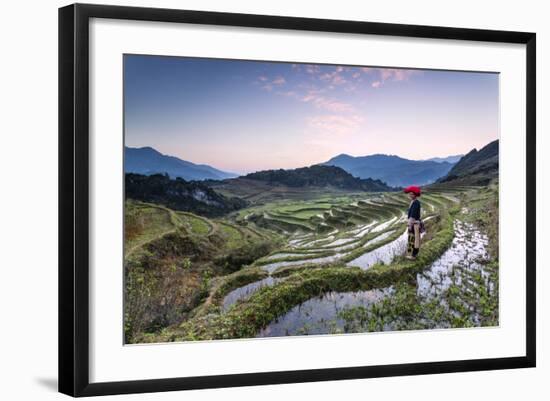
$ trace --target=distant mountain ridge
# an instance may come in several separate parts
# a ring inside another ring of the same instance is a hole
[[[369,178],[381,180],[391,186],[396,186],[400,187],[414,184],[419,185],[423,185],[435,182],[439,178],[445,176],[452,168],[453,164],[445,161],[439,162],[428,160],[421,161],[405,159],[395,155],[376,154],[367,156],[356,157],[345,154],[340,154],[321,165],[337,166],[343,169],[352,175],[364,179]]]
[[[455,164],[465,155],[461,154],[460,155],[456,155],[444,157],[435,157],[427,159],[425,160],[428,161],[432,161],[440,163],[446,162],[450,163]]]
[[[483,147],[479,151],[475,148],[461,158],[459,162],[453,166],[446,176],[437,181],[442,183],[458,180],[466,182],[470,184],[484,185],[494,178],[498,177],[499,163],[499,140],[497,139]]]
[[[201,165],[186,161],[173,156],[165,155],[150,147],[133,148],[129,147],[125,147],[125,173],[134,173],[147,175],[158,174],[167,174],[173,178],[179,177],[189,181],[192,180],[204,180],[208,179],[219,180],[236,177],[238,175],[231,173],[222,171],[210,166],[201,164]]]
[[[335,166],[313,165],[314,166],[285,170],[281,169],[277,170],[266,170],[248,174],[242,178],[261,181],[274,185],[284,185],[290,187],[330,187],[344,190],[371,191],[390,191],[394,189],[379,180],[373,179],[362,179],[354,177],[343,169]]]

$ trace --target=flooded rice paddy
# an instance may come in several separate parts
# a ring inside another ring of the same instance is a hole
[[[263,279],[246,285],[238,288],[228,293],[225,297],[222,305],[224,310],[227,310],[238,301],[246,300],[259,289],[268,286],[272,286],[282,281],[282,278],[276,278],[269,276]]]
[[[407,245],[407,238],[408,234],[406,229],[405,232],[396,239],[388,243],[369,252],[367,252],[355,259],[347,263],[348,266],[355,266],[365,270],[378,263],[388,264],[397,256],[405,253]],[[365,243],[364,247],[367,247],[382,241],[393,234],[395,233],[391,231],[382,234]]]
[[[393,287],[388,288],[365,291],[343,293],[333,292],[329,292],[317,298],[311,299],[293,308],[286,314],[269,325],[258,333],[258,337],[299,335],[330,334],[342,332],[346,322],[339,315],[342,311],[351,306],[358,306],[367,307],[394,293]]]
[[[498,278],[495,274],[494,268],[488,265],[488,237],[471,224],[455,219],[454,224],[455,234],[451,246],[434,262],[410,282],[402,283],[385,288],[352,292],[329,292],[319,297],[313,298],[293,308],[287,313],[274,321],[258,333],[259,337],[313,334],[329,334],[350,332],[383,331],[414,329],[462,327],[488,325],[494,325],[494,315],[498,313]],[[380,261],[389,263],[394,256],[404,251],[406,232],[396,240],[360,257],[348,264],[367,268]],[[479,305],[492,304],[492,307],[483,308]]]

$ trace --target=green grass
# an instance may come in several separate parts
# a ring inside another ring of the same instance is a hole
[[[137,204],[134,202],[127,201],[125,204],[125,253],[128,254],[144,244],[160,236],[175,230],[176,226],[173,222],[169,211],[161,209]]]
[[[213,230],[213,225],[207,219],[194,215],[190,213],[182,212],[177,212],[178,216],[188,228],[191,233],[198,235],[206,235]]]
[[[220,230],[228,248],[234,248],[239,246],[243,244],[243,234],[239,228],[230,224],[223,222],[218,222]]]
[[[468,213],[461,218],[468,222],[476,224],[479,227],[488,235],[489,241],[489,251],[492,258],[498,261],[499,257],[499,188],[498,183],[494,183],[482,191],[478,191],[474,196],[471,196],[467,204],[465,205],[468,209]]]
[[[268,214],[268,218],[264,219],[268,221],[270,220],[283,223],[287,226],[291,228],[304,230],[309,231],[313,229],[313,226],[307,221],[302,220],[295,218],[292,216],[285,216],[269,213]]]

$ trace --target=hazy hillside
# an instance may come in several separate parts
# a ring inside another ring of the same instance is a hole
[[[246,206],[246,201],[236,198],[229,198],[217,193],[212,189],[204,184],[196,181],[188,182],[180,178],[172,180],[167,176],[159,174],[151,175],[150,176],[130,173],[125,175],[125,184],[126,198],[131,199],[161,204],[175,210],[187,211],[206,216],[219,216]]]
[[[479,150],[474,149],[460,159],[460,160],[449,172],[445,177],[441,178],[438,182],[448,182],[458,180],[466,182],[470,184],[483,185],[487,183],[493,178],[498,177],[499,161],[499,141],[495,140]]]
[[[458,155],[456,155],[444,157],[435,157],[427,159],[425,160],[428,161],[432,161],[440,163],[446,162],[454,164],[458,162],[464,155],[462,154]]]
[[[454,165],[447,162],[425,161],[408,160],[394,155],[386,155],[380,154],[358,157],[342,154],[331,159],[322,165],[336,166],[341,168],[356,177],[378,179],[386,183],[391,186],[405,186],[413,184],[422,185],[434,182],[439,178],[446,175]]]
[[[315,166],[286,170],[268,170],[252,173],[242,177],[251,180],[256,180],[261,181],[275,185],[285,185],[289,187],[330,187],[344,190],[359,191],[388,191],[393,189],[380,180],[366,179],[361,179],[353,176],[341,168],[332,166],[314,165]]]
[[[135,148],[125,147],[125,173],[134,173],[147,175],[167,173],[172,178],[180,177],[186,180],[197,180],[214,179],[216,180],[237,177],[235,174],[230,173],[219,170],[207,165],[200,165],[185,161],[173,156],[164,155],[153,148],[149,147]]]

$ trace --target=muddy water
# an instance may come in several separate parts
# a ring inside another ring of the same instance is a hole
[[[284,336],[310,334],[323,334],[339,332],[343,332],[344,320],[338,317],[339,312],[349,307],[358,306],[367,307],[392,294],[393,288],[389,287],[385,289],[343,293],[329,292],[320,297],[311,299],[293,308],[286,314],[281,317],[270,324],[258,333],[257,337]]]

